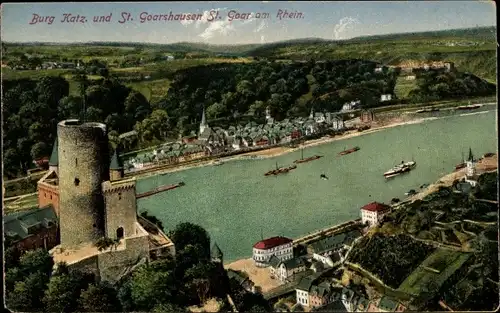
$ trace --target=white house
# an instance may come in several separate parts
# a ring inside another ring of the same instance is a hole
[[[325,117],[323,113],[315,113],[314,119],[316,123],[322,123],[326,121]]]
[[[257,242],[253,247],[253,259],[257,267],[264,267],[268,266],[270,260],[273,255],[277,257],[281,261],[289,260],[293,258],[293,240],[285,237],[279,236],[274,237],[270,238]]]
[[[313,277],[308,276],[301,279],[299,283],[296,288],[296,296],[297,304],[307,307],[310,305],[309,300],[309,292],[314,281]]]
[[[416,76],[414,75],[409,75],[404,78],[407,80],[415,80],[416,78]]]
[[[343,130],[345,128],[345,124],[343,119],[339,116],[334,116],[332,119],[332,128],[335,130]]]
[[[352,101],[348,103],[345,103],[342,107],[341,111],[345,112],[354,110],[356,107],[360,105],[361,101],[359,100],[355,101]]]
[[[392,100],[392,95],[390,94],[384,94],[382,95],[381,96],[381,101],[384,102],[384,101],[388,101]]]
[[[383,70],[383,68],[381,67],[376,67],[374,71],[375,72],[382,72]]]
[[[376,202],[373,202],[366,205],[361,208],[361,214],[362,224],[367,223],[371,226],[369,227],[376,225],[382,220],[383,216],[384,216],[390,212],[390,206]]]

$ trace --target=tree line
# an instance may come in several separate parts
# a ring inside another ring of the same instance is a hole
[[[157,312],[186,312],[188,307],[194,305],[201,305],[210,298],[217,298],[222,304],[222,312],[231,311],[226,299],[227,294],[231,294],[238,309],[265,312],[271,312],[269,305],[261,296],[247,293],[230,282],[226,272],[221,264],[211,259],[210,250],[210,237],[202,227],[189,223],[181,223],[168,234],[176,246],[176,257],[159,259],[139,267],[115,285],[97,280],[93,274],[80,270],[74,270],[62,263],[53,271],[54,261],[47,251],[42,249],[29,251],[20,256],[15,247],[6,249],[6,302],[8,308],[15,311],[58,312],[128,312],[132,311]]]

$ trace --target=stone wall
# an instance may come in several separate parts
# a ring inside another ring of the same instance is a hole
[[[122,240],[125,249],[113,250],[109,250],[99,254],[98,263],[101,279],[111,282],[114,282],[118,280],[129,271],[135,265],[141,262],[149,261],[149,245],[147,233],[137,222],[135,226],[139,228],[139,234]]]
[[[109,162],[108,141],[105,124],[96,123],[82,123],[77,120],[67,120],[59,123],[57,131],[58,143],[59,200],[61,246],[74,246],[86,242],[93,242],[104,235],[104,202],[101,190],[101,183],[109,178]]]

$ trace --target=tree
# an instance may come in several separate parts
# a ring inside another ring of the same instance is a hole
[[[183,312],[187,310],[177,305],[170,303],[162,303],[155,306],[152,311],[154,313],[172,313]]]
[[[158,304],[167,303],[173,300],[171,287],[175,284],[171,273],[167,271],[156,271],[151,267],[146,265],[139,268],[133,273],[130,284],[130,293],[132,301],[138,310],[144,310],[149,311]]]
[[[39,311],[43,306],[41,299],[43,298],[44,291],[48,280],[47,276],[40,272],[31,273],[31,274],[21,281],[16,282],[13,290],[8,293],[7,304],[10,309],[18,311]]]
[[[44,156],[46,156],[47,150],[47,144],[44,142],[38,142],[34,144],[31,149],[31,156],[33,159],[34,160],[38,159]]]
[[[210,237],[205,229],[198,225],[187,222],[178,224],[172,232],[170,232],[170,237],[172,241],[176,243],[176,250],[179,251],[183,250],[186,246],[190,245],[194,246],[199,245],[205,254],[202,256],[209,260],[210,254]]]
[[[105,283],[99,283],[97,284],[90,284],[88,288],[81,293],[79,301],[79,305],[82,310],[88,312],[117,312],[121,311],[121,305],[118,299],[116,290],[111,286]]]
[[[26,275],[33,273],[39,272],[45,275],[49,276],[52,272],[54,264],[52,256],[48,252],[47,250],[41,249],[32,250],[27,252],[21,256],[20,261],[20,268],[22,272]]]
[[[45,295],[43,301],[46,305],[48,311],[57,312],[72,312],[78,309],[78,300],[82,290],[85,290],[90,284],[95,282],[95,276],[91,273],[84,272],[76,270],[51,276],[48,287],[45,291]]]

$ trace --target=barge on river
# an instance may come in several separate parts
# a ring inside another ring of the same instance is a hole
[[[339,156],[341,156],[349,154],[360,150],[360,148],[356,146],[356,147],[349,149],[347,149],[338,153]]]
[[[463,106],[459,106],[455,109],[458,110],[472,110],[480,108],[483,105],[478,104],[474,105],[469,105],[471,104]]]
[[[268,171],[263,175],[268,176],[274,175],[275,176],[281,174],[287,173],[292,170],[296,169],[297,167],[298,166],[294,165],[287,167],[278,167],[278,165],[276,162],[276,169]]]
[[[304,158],[303,154],[303,150],[305,149],[301,149],[301,159],[295,160],[294,163],[296,164],[305,163],[311,161],[316,160],[322,157],[321,155],[316,155],[306,158]]]

